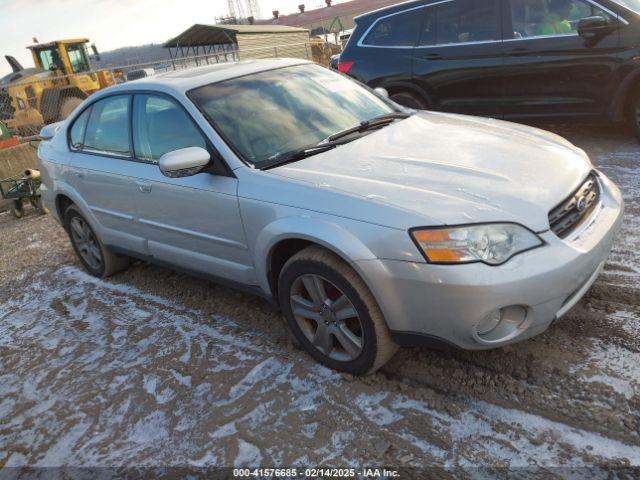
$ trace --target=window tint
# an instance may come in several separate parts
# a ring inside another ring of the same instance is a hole
[[[83,147],[84,138],[87,124],[91,111],[91,107],[86,109],[85,109],[83,113],[75,120],[71,128],[70,133],[70,143],[72,147],[78,149],[82,149]]]
[[[599,7],[584,0],[510,0],[513,30],[513,38],[523,38],[541,36],[551,36],[576,34],[579,20],[583,18],[594,16],[601,16],[612,22],[616,19]]]
[[[499,0],[456,0],[424,9],[426,13],[420,36],[420,46],[436,45],[442,45],[486,41],[500,41],[502,37],[500,17]]]
[[[129,139],[129,118],[130,96],[114,96],[99,101],[93,104],[86,131],[84,145],[84,149],[110,153],[113,154],[131,156],[131,149]]]
[[[168,98],[151,95],[136,95],[134,101],[134,110],[133,125],[135,152],[137,158],[156,163],[161,156],[167,152],[183,148],[195,146],[207,148],[206,141],[187,113],[177,104]]]
[[[393,15],[386,18],[382,18],[375,23],[363,42],[365,45],[382,46],[395,46],[412,47],[416,45],[417,40],[423,17],[424,9],[420,8]]]

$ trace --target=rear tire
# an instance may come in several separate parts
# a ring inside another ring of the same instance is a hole
[[[428,107],[427,103],[417,95],[413,93],[409,92],[398,92],[390,95],[390,99],[395,102],[406,107],[418,110],[426,110]]]
[[[638,88],[631,98],[630,104],[628,108],[628,123],[636,137],[640,140],[640,88]]]
[[[287,261],[280,274],[278,284],[279,302],[288,324],[299,344],[319,362],[333,369],[355,375],[371,374],[381,367],[396,353],[398,347],[393,341],[381,311],[371,292],[356,272],[338,256],[318,246],[312,246],[304,249]]]
[[[85,268],[90,274],[99,278],[104,278],[114,274],[126,268],[129,264],[129,258],[115,254],[107,249],[99,239],[76,205],[70,205],[66,210],[64,216],[64,225],[69,235],[73,247],[79,259]]]
[[[59,112],[59,116],[58,120],[60,121],[66,119],[84,100],[77,97],[70,97],[62,102]]]

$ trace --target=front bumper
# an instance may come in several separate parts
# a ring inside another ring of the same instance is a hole
[[[603,267],[622,222],[623,202],[618,188],[604,176],[600,175],[602,192],[600,208],[579,232],[564,241],[550,231],[539,234],[547,245],[516,256],[504,265],[494,267],[479,263],[459,265],[438,265],[390,260],[365,260],[357,262],[357,266],[375,296],[396,339],[405,344],[418,344],[421,337],[430,345],[433,339],[459,348],[476,350],[492,348],[527,339],[546,330],[553,321],[563,315],[587,292]],[[508,335],[489,341],[477,335],[476,328],[482,319],[495,310],[511,306],[525,307],[526,315],[524,321]]]

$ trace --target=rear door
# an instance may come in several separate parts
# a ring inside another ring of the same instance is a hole
[[[490,116],[500,116],[503,96],[502,74],[503,60],[501,0],[444,0],[427,6],[422,9],[423,21],[417,46],[414,51],[413,72],[415,80],[428,95],[434,108],[438,110]]]
[[[148,245],[149,254],[158,259],[180,267],[245,284],[254,283],[252,259],[247,246],[239,209],[237,194],[237,179],[222,168],[222,161],[190,116],[175,99],[159,94],[135,94],[132,128],[135,156],[141,167],[135,180],[136,190],[132,200],[137,206],[138,223],[142,226]],[[158,166],[159,159],[164,153],[191,146],[201,147],[209,150],[218,169],[218,174],[209,171],[182,178],[168,178],[163,175]]]
[[[579,19],[594,16],[602,16],[613,25],[623,22],[616,13],[590,0],[505,0],[507,7],[504,21],[509,38],[504,41],[505,61],[504,85],[505,89],[505,116],[510,117],[584,116],[604,114],[617,85],[615,74],[619,61],[616,54],[619,49],[619,30],[615,29],[609,34],[594,42],[587,41],[576,33]]]
[[[135,211],[135,190],[134,179],[137,173],[138,164],[131,161],[133,154],[129,127],[131,107],[131,95],[114,95],[99,100],[83,111],[73,123],[70,132],[70,148],[72,152],[67,180],[80,195],[101,227],[101,238],[105,243],[141,253],[145,252],[144,240],[134,221]]]

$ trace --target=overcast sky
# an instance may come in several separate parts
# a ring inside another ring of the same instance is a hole
[[[11,71],[3,55],[13,55],[26,67],[34,65],[26,46],[31,44],[33,36],[42,42],[65,38],[88,37],[103,51],[114,49],[119,47],[162,42],[178,34],[195,23],[214,23],[214,17],[227,15],[227,0],[15,0],[0,0],[0,77]],[[273,10],[279,10],[281,14],[297,11],[297,5],[304,3],[308,9],[324,5],[324,0],[258,0],[263,18],[269,18]],[[334,0],[334,5],[346,0]]]

